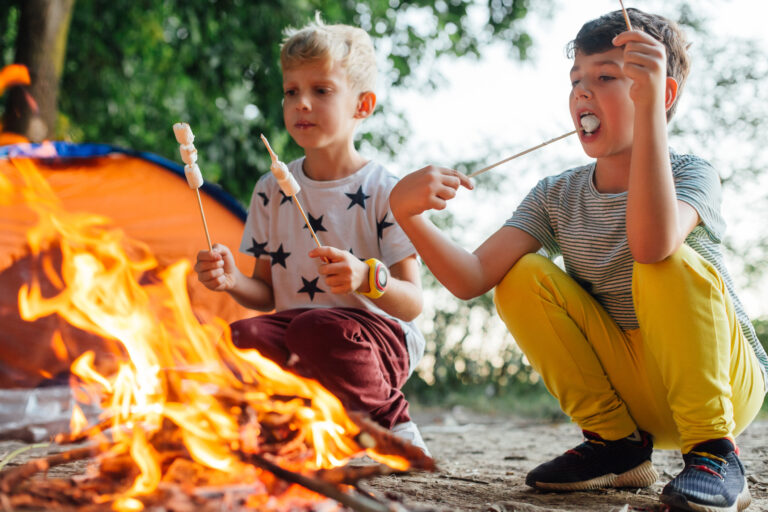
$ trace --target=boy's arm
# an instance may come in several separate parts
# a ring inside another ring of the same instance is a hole
[[[415,254],[394,264],[389,268],[390,276],[386,291],[382,296],[376,299],[372,299],[379,308],[391,315],[406,321],[414,320],[422,311],[422,294],[419,270]],[[370,266],[347,251],[328,246],[323,246],[310,251],[309,256],[322,261],[318,270],[332,293],[340,294],[356,292],[364,293],[370,291],[369,280]]]
[[[221,244],[215,244],[212,251],[200,251],[197,256],[197,261],[194,268],[201,283],[211,290],[218,291],[226,291],[240,304],[245,307],[261,311],[271,311],[274,307],[274,296],[272,287],[269,261],[262,259],[256,259],[253,272],[250,277],[242,273],[235,264],[234,258],[229,248]]]
[[[429,166],[404,177],[393,189],[390,195],[390,207],[398,223],[411,240],[422,259],[440,282],[457,297],[466,300],[483,294],[499,283],[509,270],[524,254],[537,251],[541,246],[535,238],[521,230],[511,227],[504,227],[491,236],[472,254],[456,244],[421,214],[430,209],[444,209],[448,200],[454,198],[459,185],[472,190],[472,184],[466,176],[454,170]]]
[[[652,263],[663,260],[677,250],[700,220],[694,208],[684,202],[677,200],[669,156],[666,112],[674,103],[677,93],[677,82],[672,78],[666,76],[666,58],[664,46],[654,38],[640,31],[627,31],[616,37],[613,44],[624,47],[624,74],[633,81],[629,95],[635,104],[634,135],[630,168],[627,207],[627,234],[629,246],[634,259],[640,263]]]
[[[387,287],[386,293],[377,299],[372,299],[377,306],[387,313],[404,321],[410,321],[414,319],[421,313],[423,305],[421,281],[418,261],[415,254],[389,266],[390,278]],[[367,277],[358,290],[361,293],[371,291]]]

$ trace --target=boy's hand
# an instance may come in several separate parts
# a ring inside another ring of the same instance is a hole
[[[235,273],[237,270],[233,256],[229,248],[221,244],[214,244],[212,251],[203,250],[198,252],[197,259],[194,269],[197,273],[199,281],[209,289],[216,291],[220,291],[231,290],[235,284]]]
[[[473,189],[473,185],[467,176],[455,170],[432,166],[428,166],[403,177],[390,192],[390,207],[396,219],[401,219],[418,215],[429,209],[443,210],[446,206],[447,201],[455,197],[459,186],[463,186],[468,189]]]
[[[348,251],[344,251],[328,246],[323,246],[310,251],[308,256],[321,259],[319,270],[331,292],[337,294],[351,293],[359,290],[364,292],[368,290],[369,266]]]
[[[633,30],[623,32],[614,38],[613,44],[618,47],[624,46],[624,60],[623,71],[625,75],[633,81],[630,91],[630,97],[636,106],[655,107],[659,105],[665,106],[666,78],[666,68],[667,60],[665,48],[662,43],[642,31]]]

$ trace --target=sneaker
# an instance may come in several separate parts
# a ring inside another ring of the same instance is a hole
[[[746,509],[751,502],[751,497],[746,481],[744,468],[737,454],[737,449],[730,440],[723,438],[708,441],[696,445],[691,452],[683,455],[685,466],[681,473],[668,483],[664,488],[660,498],[663,503],[682,510],[705,512],[736,512]]]
[[[412,421],[408,421],[393,426],[391,430],[394,435],[401,439],[409,442],[416,447],[422,450],[427,457],[432,457],[421,435],[417,425]]]
[[[543,490],[564,491],[587,490],[612,487],[646,487],[652,485],[658,478],[658,474],[652,464],[651,457],[653,446],[650,434],[641,431],[635,438],[629,437],[614,441],[606,441],[595,433],[583,431],[585,439],[583,443],[550,461],[540,465],[527,474],[526,481],[528,486]]]

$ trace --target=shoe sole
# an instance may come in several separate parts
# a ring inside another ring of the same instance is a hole
[[[733,505],[726,507],[720,507],[712,505],[706,505],[697,503],[690,501],[683,494],[663,495],[659,498],[661,502],[672,507],[680,510],[700,512],[739,512],[746,509],[751,503],[751,495],[745,481],[744,488]]]
[[[611,473],[585,481],[560,483],[544,482],[534,482],[533,487],[544,490],[559,491],[574,491],[591,490],[605,488],[640,488],[647,487],[655,483],[659,476],[651,461],[649,460],[628,471],[619,475]]]

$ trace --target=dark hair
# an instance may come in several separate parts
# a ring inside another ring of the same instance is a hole
[[[687,51],[689,45],[683,32],[677,23],[659,15],[649,14],[634,8],[628,8],[627,12],[633,29],[646,32],[665,46],[667,57],[667,76],[675,79],[678,84],[677,99],[667,112],[667,120],[671,119],[675,111],[690,69],[690,63]],[[616,10],[584,24],[577,34],[575,39],[568,44],[567,51],[569,58],[574,58],[576,51],[588,55],[603,52],[615,48],[612,41],[615,36],[627,30],[627,26],[622,10]]]

